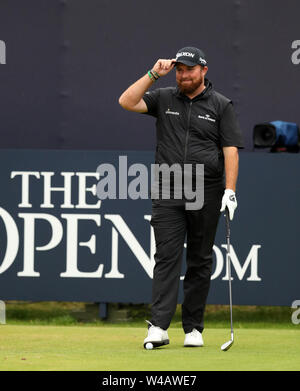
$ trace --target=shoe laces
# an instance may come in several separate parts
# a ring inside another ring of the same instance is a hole
[[[191,333],[193,337],[198,337],[199,335],[199,333],[202,334],[196,329],[193,329]]]
[[[150,325],[150,329],[149,327],[148,332],[150,332],[150,333],[155,331],[156,330],[162,330],[160,327],[156,326],[155,326],[148,320],[145,321]]]

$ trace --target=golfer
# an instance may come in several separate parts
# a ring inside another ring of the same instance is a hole
[[[151,310],[152,318],[148,326],[148,334],[144,341],[144,348],[148,342],[156,347],[170,343],[167,331],[176,309],[184,244],[186,239],[186,272],[183,285],[184,291],[184,298],[182,306],[182,325],[185,333],[184,346],[203,346],[204,312],[209,289],[212,269],[212,251],[220,213],[227,207],[232,221],[237,203],[235,195],[238,172],[238,149],[243,147],[241,132],[231,100],[215,91],[211,82],[205,77],[208,70],[206,55],[199,49],[194,47],[181,48],[173,59],[159,59],[149,71],[126,90],[119,99],[120,105],[127,110],[150,115],[156,118],[157,143],[155,160],[157,164],[166,164],[170,167],[174,164],[204,165],[204,202],[201,208],[194,210],[186,209],[186,198],[152,199],[152,215],[151,224],[154,230],[156,244],[155,263],[153,275],[152,300]],[[150,88],[155,84],[175,68],[177,87],[159,88]],[[193,184],[196,173],[193,169]]]

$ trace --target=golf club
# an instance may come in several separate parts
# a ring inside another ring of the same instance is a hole
[[[228,270],[229,286],[229,291],[230,311],[231,335],[231,339],[223,344],[221,348],[222,351],[226,351],[230,349],[234,342],[233,324],[232,309],[232,297],[231,276],[231,268],[230,247],[230,233],[229,216],[229,212],[227,207],[225,211],[226,227],[226,232],[227,248],[227,252],[226,257]]]

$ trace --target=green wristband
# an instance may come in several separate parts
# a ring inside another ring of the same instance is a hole
[[[150,70],[147,72],[149,77],[152,81],[155,81],[155,79],[152,74]]]
[[[151,71],[155,78],[158,79],[160,76],[157,72],[152,70],[153,71]]]

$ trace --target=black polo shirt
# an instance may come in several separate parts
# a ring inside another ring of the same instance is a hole
[[[148,114],[157,118],[156,125],[157,133],[156,164],[166,163],[170,166],[175,163],[195,163],[204,164],[205,182],[212,182],[223,180],[224,174],[224,160],[222,147],[229,146],[235,146],[243,149],[242,133],[233,107],[232,101],[214,90],[210,81],[205,79],[206,88],[201,94],[191,99],[184,95],[176,87],[160,88],[146,93],[143,98],[148,108]]]

